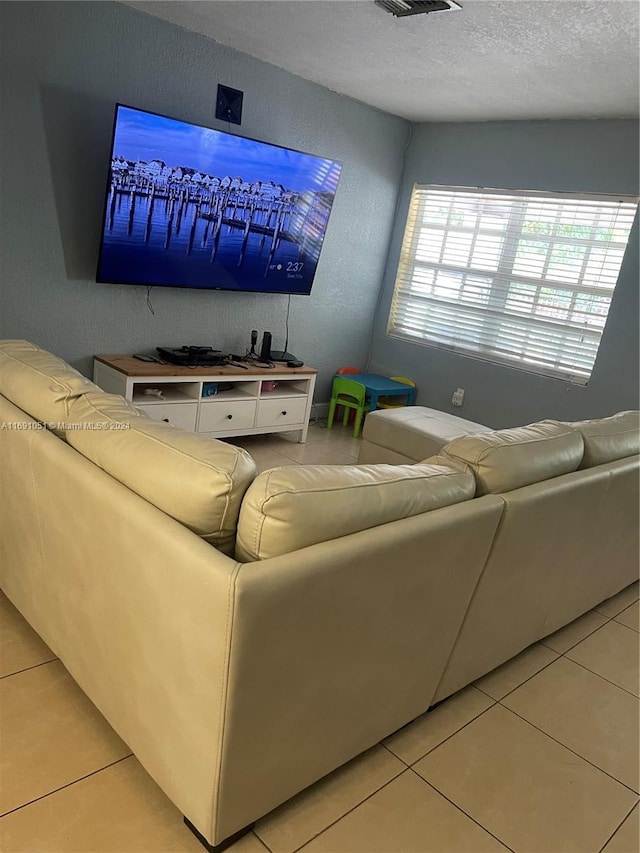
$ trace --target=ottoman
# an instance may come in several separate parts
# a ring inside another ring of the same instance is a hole
[[[359,464],[389,463],[394,464],[409,464],[421,461],[438,453],[442,447],[454,439],[466,435],[492,431],[489,427],[430,408],[418,406],[407,407],[375,411],[367,414],[362,434],[362,442],[358,460]]]

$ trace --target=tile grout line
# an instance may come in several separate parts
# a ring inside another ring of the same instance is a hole
[[[604,617],[609,621],[615,620],[617,616],[621,615],[621,614],[632,606],[640,601],[640,598],[633,601],[622,607],[622,609],[615,614],[611,616],[607,614],[597,610],[597,606],[591,609],[594,610]]]
[[[629,811],[622,820],[605,842],[605,844],[600,848],[599,853],[603,853],[606,847],[612,839],[632,813],[637,807],[639,803],[636,803]]]
[[[445,743],[497,704],[499,700],[495,700],[491,697],[487,697],[492,700],[491,704],[475,715],[469,720],[429,749],[409,764],[400,756],[395,753],[392,749],[382,742],[379,743],[386,748],[389,752],[401,761],[410,769],[425,757]],[[424,714],[407,724],[408,727],[413,724],[428,712],[424,712]],[[387,737],[394,737],[395,733]],[[449,697],[442,702],[446,702]]]
[[[394,753],[383,741],[380,741],[379,744],[381,746],[395,758],[399,760],[408,768],[410,765],[407,764],[406,761],[399,756]],[[414,721],[409,722],[407,725],[411,725]],[[394,735],[392,735],[388,737],[392,737]],[[420,718],[415,718],[418,719]]]
[[[460,690],[465,690],[467,686],[472,686],[481,691],[487,697],[492,700],[492,704],[490,705],[478,714],[477,714],[469,720],[462,726],[456,730],[456,731],[449,735],[437,744],[429,749],[422,755],[410,764],[408,764],[402,757],[398,755],[389,747],[381,741],[380,745],[384,746],[389,752],[401,761],[408,767],[413,770],[413,766],[433,751],[446,742],[452,737],[457,734],[465,728],[472,722],[477,719],[497,704],[499,704],[504,707],[508,710],[513,710],[508,708],[502,704],[502,701],[525,684],[530,680],[538,675],[551,665],[557,662],[560,657],[565,657],[565,652],[559,652],[549,646],[544,647],[555,653],[557,657],[550,661],[538,671],[530,676],[499,699],[495,699],[494,697],[487,693],[480,687],[479,688],[475,682],[473,682],[469,685],[467,685]],[[599,614],[605,618],[605,622],[598,626],[592,631],[583,637],[579,640],[573,645],[569,647],[566,651],[570,651],[578,645],[584,640],[591,636],[611,621],[615,621],[615,616],[607,617],[606,614],[600,614]],[[583,666],[583,668],[600,678],[604,681],[611,684],[616,687],[617,687],[630,695],[635,696],[635,694],[633,694],[613,682],[611,682],[607,679],[602,676],[598,673],[596,673]],[[407,726],[412,725],[417,720],[421,718],[419,717],[407,724]],[[574,661],[570,658],[565,658],[570,661],[579,665],[578,662]],[[538,641],[538,643],[544,645],[543,640]],[[427,713],[428,713],[429,709],[428,710],[419,716],[422,716]],[[623,611],[628,608],[623,608],[620,612],[625,612]],[[628,606],[632,606],[635,602],[633,602]],[[393,737],[394,733],[387,737]],[[440,703],[439,703],[434,707],[438,707]],[[530,721],[524,720],[528,723]],[[565,744],[559,744],[563,746]],[[446,699],[451,698],[450,696]],[[586,612],[591,612],[590,610]],[[627,625],[623,627],[628,627]],[[443,702],[447,701],[445,699]],[[542,732],[545,734],[547,732]],[[601,769],[600,767],[596,769]],[[615,781],[620,781],[616,779]],[[623,782],[619,784],[624,784]],[[453,694],[454,696],[457,694]],[[591,609],[594,610],[594,608]],[[607,771],[601,771],[606,772]]]
[[[303,444],[304,445],[290,443],[292,446],[297,448],[301,446],[305,448],[309,446],[317,445],[324,451],[328,451],[329,454],[337,454],[350,457],[353,460],[357,460],[358,454],[351,453],[350,451],[342,448],[332,447],[331,448],[327,447],[327,442],[313,441],[314,440],[308,441]],[[288,457],[299,465],[308,464],[292,457]],[[278,450],[282,455],[287,456],[287,453],[283,450]],[[318,463],[310,463],[314,465]]]
[[[557,650],[549,646],[544,643],[544,638],[538,642],[546,647],[562,656],[566,656],[568,652],[572,650],[585,640],[594,635],[598,631],[603,628],[612,621],[616,621],[616,624],[622,625],[623,623],[618,623],[615,617],[619,615],[638,601],[638,598],[626,607],[623,607],[623,609],[613,616],[608,616],[608,615],[597,610],[595,607],[588,611],[587,611],[579,617],[577,619],[581,618],[591,612],[594,612],[603,617],[606,620],[600,625],[593,629],[595,630],[589,632],[579,640],[575,643],[562,652],[557,652]],[[629,630],[635,631],[635,629],[631,629]],[[629,627],[624,625],[623,625],[623,627]],[[563,630],[562,628],[557,630]],[[572,658],[567,658],[570,660]]]
[[[313,840],[321,835],[369,799],[401,776],[409,770],[422,782],[427,784],[459,811],[467,817],[484,831],[508,849],[514,851],[506,843],[466,812],[456,803],[448,798],[443,792],[436,788],[433,784],[423,777],[415,770],[414,765],[423,758],[439,747],[456,734],[457,734],[492,708],[499,704],[505,710],[510,712],[527,724],[586,762],[613,780],[627,789],[637,797],[638,793],[625,784],[597,766],[562,743],[530,722],[502,704],[501,700],[496,700],[492,697],[488,697],[493,700],[491,705],[478,714],[457,730],[431,749],[413,763],[413,765],[408,765],[403,759],[398,756],[381,741],[380,745],[397,758],[404,764],[406,769],[402,771],[396,776],[348,810],[335,820],[330,823],[315,835],[310,838],[291,853],[297,853]],[[561,657],[558,653],[558,657],[538,671],[541,672]],[[621,822],[620,826],[638,804],[636,803],[632,807],[628,813]],[[260,841],[269,849],[264,841],[260,837]],[[618,826],[613,834],[615,834],[620,827]],[[505,694],[504,698],[511,694]],[[535,673],[532,678],[539,673]]]
[[[299,846],[293,849],[290,853],[297,853],[316,838],[317,838],[352,812],[376,794],[410,770],[410,768],[406,767],[386,782],[379,788],[372,792],[322,829],[314,835],[305,841]]]
[[[472,718],[454,732],[445,738],[435,746],[430,749],[422,756],[411,764],[409,768],[413,769],[414,765],[450,739],[461,732],[465,728],[475,721],[498,704],[498,700],[493,699],[493,697],[489,697],[492,701],[490,705]]]
[[[613,616],[609,617],[609,621],[615,621],[619,624],[627,628],[631,627],[624,623],[618,622],[617,617],[621,616],[625,612],[636,604],[640,604],[640,598],[630,603],[617,613]],[[638,629],[634,628],[629,628],[632,630],[639,634],[640,630],[640,625]],[[599,614],[605,616],[607,614]]]
[[[259,836],[254,827],[254,829],[251,830],[251,834],[256,838],[260,845],[261,845],[270,853],[275,853],[271,849],[261,837]]]
[[[14,672],[8,673],[3,676],[0,676],[0,681],[31,670],[54,662],[59,660],[59,657],[54,657],[46,661],[43,661],[37,664],[23,668]]]
[[[600,678],[604,681],[621,690],[631,696],[640,700],[640,696],[630,691],[600,674],[601,673],[596,672],[585,665],[567,656],[566,659],[594,675]],[[561,657],[565,657],[563,654]]]
[[[582,642],[592,636],[598,631],[603,628],[611,622],[615,621],[615,617],[608,617],[604,623],[569,648],[564,652],[560,653],[560,656],[577,665],[597,676],[603,680],[611,684],[628,693],[630,692],[601,675],[601,674],[589,669],[588,667],[569,657],[568,658],[568,653],[577,647]],[[599,614],[604,616],[606,614]],[[637,695],[636,698],[640,698]],[[631,693],[631,695],[636,695]]]
[[[598,613],[607,619],[607,621],[615,620],[617,616],[618,616],[630,607],[637,603],[640,599],[639,597],[625,605],[618,611],[614,615],[610,615],[598,610],[597,607],[601,605],[597,605],[591,609]],[[604,599],[605,602],[609,600],[610,599]],[[624,593],[624,589],[620,591]],[[600,602],[600,604],[604,603],[604,602]]]
[[[133,753],[130,753],[108,764],[74,780],[65,784],[29,801],[7,811],[0,816],[0,821],[4,818],[14,813],[35,803],[91,777],[130,758],[134,757]]]
[[[635,790],[625,783],[618,779],[610,773],[597,765],[579,753],[536,725],[514,710],[498,701],[498,703],[504,710],[508,711],[534,729],[584,761],[591,766],[624,787],[638,797],[640,792]]]
[[[533,724],[502,704],[502,700],[504,699],[532,678],[533,678],[549,666],[556,662],[560,657],[564,657],[564,653],[559,653],[549,647],[545,647],[554,652],[558,656],[551,661],[550,661],[543,667],[505,695],[500,699],[496,699],[478,688],[485,696],[492,700],[492,704],[486,708],[450,735],[427,752],[410,765],[394,752],[382,741],[378,742],[382,747],[386,749],[389,753],[402,762],[406,769],[401,771],[398,775],[394,777],[378,789],[366,797],[361,801],[348,810],[335,820],[330,823],[317,833],[295,849],[292,853],[297,853],[312,841],[321,835],[353,811],[363,804],[369,799],[405,773],[409,770],[422,781],[434,789],[439,794],[459,811],[465,815],[484,831],[486,832],[510,850],[513,850],[503,841],[492,833],[485,827],[468,814],[458,805],[447,797],[427,780],[420,776],[414,768],[414,765],[451,738],[457,734],[492,708],[499,705],[516,716],[523,720],[526,724],[531,726],[545,736],[549,738],[577,756],[607,776],[633,793],[637,796],[639,792],[636,792],[628,786],[621,782],[610,774],[595,765],[554,738],[550,735],[533,725]],[[610,621],[614,621],[615,617],[607,617],[606,614],[599,614],[605,617],[606,621],[592,632],[579,640],[575,645],[566,650],[569,651],[589,636],[594,633],[605,625]],[[620,826],[621,826],[636,806],[638,804],[634,804],[629,812],[621,822]],[[258,836],[259,839],[269,851],[270,850],[264,841]],[[615,834],[620,827],[618,826],[611,837]],[[407,724],[407,725],[411,725],[415,720]],[[254,834],[258,835],[257,830]],[[567,660],[571,660],[569,657]],[[602,679],[606,681],[608,679]]]
[[[622,626],[628,628],[636,633],[636,634],[640,633],[640,631],[625,624],[625,623],[618,621],[615,617],[610,621],[615,621],[616,623],[617,624]]]
[[[614,622],[619,626],[636,634],[640,632],[637,631],[633,628],[631,628],[623,623],[617,621],[615,617],[610,617],[612,618],[608,621],[610,622]],[[616,614],[619,615],[621,614]]]
[[[421,781],[429,786],[441,796],[455,808],[485,832],[495,839],[500,844],[513,853],[516,852],[505,842],[483,825],[471,815],[466,812],[463,808],[447,796],[432,783],[423,777],[412,768],[410,768],[411,772]]]
[[[611,616],[597,609],[603,603],[610,600],[613,596],[608,599],[606,599],[591,609],[607,619],[608,622],[613,620],[627,609],[632,606],[640,600],[640,591],[639,596],[635,599],[626,604],[617,612]],[[618,593],[615,595],[619,595],[636,582],[634,581]]]
[[[495,704],[501,703],[503,699],[504,699],[516,690],[518,689],[547,668],[556,662],[562,655],[555,651],[556,657],[550,661],[515,687],[510,690],[501,697],[496,699],[480,687],[474,682],[472,682],[473,686],[474,686],[488,697],[493,700]],[[506,661],[504,665],[510,661]],[[548,649],[552,652],[554,650]],[[482,678],[486,676],[481,676]],[[490,673],[485,674],[489,675]],[[534,643],[532,646],[536,644]]]
[[[600,625],[591,632],[586,635],[578,641],[573,645],[568,648],[565,652],[559,652],[544,644],[544,637],[541,641],[540,639],[526,648],[532,648],[535,644],[540,644],[557,655],[557,657],[548,663],[535,673],[530,676],[518,685],[498,699],[496,699],[489,694],[480,687],[479,687],[475,681],[470,683],[487,696],[492,699],[496,702],[501,703],[503,699],[504,699],[520,687],[526,683],[540,673],[549,666],[556,662],[560,657],[566,657],[566,659],[571,661],[576,664],[581,666],[588,671],[595,675],[596,675],[611,684],[637,698],[636,694],[634,694],[622,687],[610,681],[598,673],[595,672],[582,664],[580,664],[576,661],[569,657],[567,657],[567,653],[573,649],[577,646],[582,642],[592,636],[598,631],[605,627],[606,625],[615,620],[615,616],[608,617],[604,614],[600,613],[600,615],[604,617],[606,621]],[[505,661],[505,664],[501,665],[506,665],[509,661]],[[628,628],[628,626],[621,625],[623,627]],[[627,629],[635,632],[634,629]],[[489,675],[491,673],[487,673],[484,675]],[[480,678],[486,677],[485,676],[481,676]],[[620,625],[622,623],[615,623]],[[527,650],[524,648],[523,652]],[[592,610],[596,610],[593,607]],[[591,612],[590,610],[586,612]],[[580,616],[576,618],[581,618]],[[513,658],[509,660],[513,660]]]
[[[548,646],[544,643],[544,639],[548,639],[546,637],[539,641],[541,644],[560,655],[563,656],[582,642],[602,628],[611,621],[612,621],[614,617],[608,617],[593,608],[581,616],[576,618],[579,619],[591,612],[596,612],[606,620],[603,623],[599,625],[580,639],[563,651],[559,652],[550,646]],[[562,627],[559,631],[565,630]]]

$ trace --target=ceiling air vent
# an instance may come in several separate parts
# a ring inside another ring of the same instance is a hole
[[[452,0],[375,0],[375,4],[396,16],[401,17],[440,11],[457,11],[462,9],[461,4]]]

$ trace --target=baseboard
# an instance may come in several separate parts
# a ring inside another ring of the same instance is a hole
[[[329,403],[327,402],[325,403],[316,403],[312,404],[311,411],[310,419],[319,418],[326,418],[328,415]]]

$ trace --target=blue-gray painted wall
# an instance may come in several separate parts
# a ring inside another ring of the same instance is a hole
[[[638,236],[636,223],[592,379],[585,388],[386,337],[385,328],[410,190],[414,182],[616,193],[638,192],[638,128],[632,121],[503,122],[416,125],[407,150],[408,123],[355,102],[264,63],[116,2],[5,2],[0,4],[2,141],[1,148],[0,336],[30,338],[90,374],[94,352],[132,352],[162,344],[205,343],[230,351],[243,350],[253,328],[273,331],[275,348],[283,345],[286,297],[158,288],[152,290],[153,315],[146,306],[146,288],[94,283],[114,103],[118,101],[220,129],[228,127],[214,118],[216,84],[222,83],[246,92],[241,134],[343,161],[343,172],[312,295],[291,299],[289,349],[320,370],[316,401],[328,400],[331,374],[340,365],[355,364],[385,373],[412,376],[419,384],[419,402],[498,427],[549,417],[580,418],[638,406]],[[463,409],[452,408],[450,396],[458,385],[467,389]]]
[[[240,134],[342,161],[342,175],[311,296],[291,298],[289,349],[320,371],[317,399],[328,400],[331,374],[342,364],[364,364],[369,351],[373,317],[381,284],[410,124],[134,9],[112,2],[0,2],[2,155],[1,212],[2,216],[0,336],[31,339],[90,374],[92,354],[134,352],[159,345],[206,344],[231,352],[244,351],[253,329],[272,331],[275,350],[284,348],[286,296],[154,288],[151,295],[155,315],[148,312],[145,287],[94,283],[114,108],[116,101],[224,130],[228,124],[214,119],[217,83],[244,90],[244,113]]]
[[[440,350],[386,337],[386,326],[411,190],[415,183],[490,187],[510,189],[638,194],[638,124],[633,121],[590,121],[506,122],[423,124],[415,126],[408,152],[372,347],[371,369],[388,374],[412,377],[419,386],[418,403],[498,428],[533,422],[542,418],[581,419],[639,407],[639,321],[638,222],[636,218],[590,383],[580,386]],[[457,386],[465,389],[465,402],[461,408],[452,407],[451,398]]]

